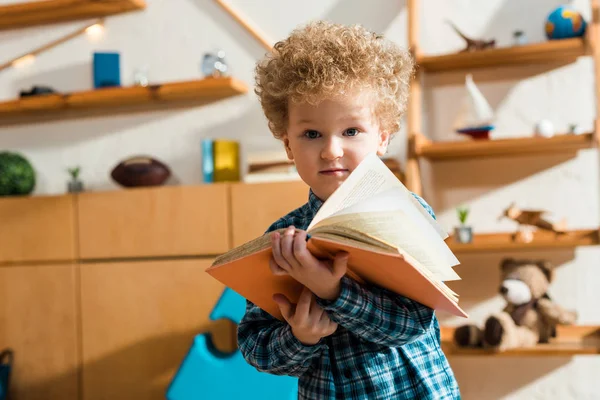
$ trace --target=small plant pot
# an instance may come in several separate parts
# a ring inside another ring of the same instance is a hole
[[[472,227],[468,226],[461,226],[459,227],[455,227],[455,238],[456,242],[461,243],[471,243],[473,238],[472,231]]]
[[[83,182],[80,180],[72,180],[68,182],[68,192],[71,193],[78,193],[83,191],[84,189]]]

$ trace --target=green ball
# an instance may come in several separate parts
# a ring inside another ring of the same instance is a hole
[[[29,161],[19,154],[5,151],[0,153],[0,196],[7,196],[28,195],[33,191],[36,181],[35,176],[35,172]]]

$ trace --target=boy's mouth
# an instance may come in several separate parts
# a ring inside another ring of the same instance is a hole
[[[323,175],[332,176],[340,176],[348,173],[349,171],[348,169],[336,168],[331,168],[333,169],[328,169],[319,171],[319,174]]]

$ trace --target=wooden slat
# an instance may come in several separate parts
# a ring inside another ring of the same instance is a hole
[[[229,249],[229,231],[228,188],[226,184],[213,184],[197,186],[169,186],[153,188],[140,188],[80,194],[78,200],[79,232],[80,258],[85,259],[134,258],[177,256],[197,256],[221,254]]]
[[[191,346],[195,335],[210,331],[216,347],[221,351],[230,352],[235,349],[235,325],[228,321],[210,321],[209,316],[224,288],[221,284],[204,272],[213,260],[180,260],[87,264],[81,266],[81,284],[83,355],[83,400],[117,399],[164,399],[167,387]]]
[[[231,207],[233,226],[233,247],[238,246],[263,234],[272,223],[308,201],[309,188],[305,183],[298,181],[286,182],[251,184],[240,183],[231,185]]]
[[[507,139],[473,140],[449,142],[430,142],[420,145],[417,150],[419,156],[433,160],[445,160],[484,157],[496,157],[566,153],[575,152],[581,149],[593,147],[593,136],[590,132],[582,135],[561,134],[550,138],[536,137],[513,138]]]
[[[0,30],[16,29],[20,28],[93,18],[96,18],[138,10],[144,9],[146,6],[144,0],[46,0],[44,1],[33,1],[1,6],[0,7]]]
[[[10,399],[55,400],[78,399],[79,341],[77,333],[75,265],[29,265],[27,266],[0,267],[0,351],[10,347],[14,352],[14,368],[11,375]]]
[[[31,262],[42,261],[66,261],[75,259],[74,206],[73,196],[23,196],[21,197],[8,197],[0,198],[0,264],[7,263]]]
[[[178,107],[202,105],[247,92],[247,86],[242,82],[233,78],[207,78],[199,80],[168,83],[145,87],[137,86],[104,88],[67,94],[50,94],[23,98],[0,103],[0,125],[27,123],[56,119],[73,118],[109,114],[146,111]]]
[[[600,245],[600,236],[598,230],[594,229],[588,229],[586,230],[579,230],[569,231],[563,234],[557,235],[551,232],[543,231],[538,231],[534,232],[532,241],[527,243],[517,240],[513,240],[513,233],[477,234],[473,236],[473,242],[466,244],[456,242],[452,236],[448,238],[446,242],[453,252],[460,253],[472,253],[496,251],[533,250],[538,249],[561,248],[569,248],[581,246]]]
[[[546,344],[539,344],[533,347],[513,349],[500,352],[496,352],[488,349],[470,349],[457,347],[453,342],[454,327],[441,327],[442,347],[446,355],[451,356],[467,355],[470,356],[562,356],[585,355],[593,355],[600,354],[600,326],[557,326],[557,337],[551,340],[551,342]]]
[[[478,68],[518,65],[528,65],[550,63],[561,63],[574,61],[579,57],[587,54],[587,47],[585,41],[579,37],[574,39],[556,40],[520,46],[490,49],[478,51],[431,56],[422,56],[417,59],[418,67],[428,72],[439,72],[457,70],[466,70]]]

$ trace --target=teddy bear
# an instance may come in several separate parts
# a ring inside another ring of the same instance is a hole
[[[554,275],[554,267],[549,261],[537,260],[505,258],[501,262],[501,279],[500,292],[507,304],[502,312],[495,313],[488,317],[482,329],[475,325],[469,324],[458,327],[454,333],[454,343],[462,347],[481,347],[497,351],[502,351],[514,348],[534,346],[539,343],[548,343],[549,339],[556,336],[556,325],[573,325],[577,319],[577,313],[563,308],[551,300],[547,292]]]

